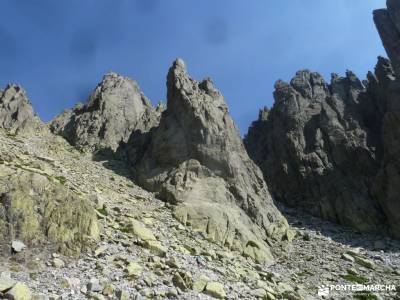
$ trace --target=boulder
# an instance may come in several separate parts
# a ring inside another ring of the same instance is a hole
[[[14,241],[12,241],[11,246],[13,252],[16,253],[22,252],[26,247],[26,246],[23,242],[16,240]]]
[[[1,181],[0,186],[0,246],[0,252],[11,253],[10,245],[12,241],[19,240],[29,247],[52,244],[65,254],[74,255],[89,247],[99,239],[100,230],[95,211],[86,199],[80,197],[73,192],[65,188],[62,184],[52,181],[46,176],[22,170],[16,170],[0,164]]]
[[[7,299],[14,300],[31,300],[32,296],[32,294],[30,290],[25,284],[18,282],[5,294],[5,298]]]
[[[226,299],[227,297],[227,295],[224,289],[224,286],[220,283],[211,281],[207,283],[204,293],[214,298],[219,299]]]
[[[136,262],[129,262],[129,263],[126,268],[126,273],[127,271],[128,276],[133,277],[138,277],[142,274],[143,268],[144,267]]]
[[[199,293],[203,292],[207,285],[207,284],[210,280],[207,276],[203,275],[199,275],[201,276],[195,281],[194,280],[193,286],[193,290]]]
[[[156,239],[152,231],[146,228],[143,224],[138,221],[132,219],[128,227],[130,232],[132,232],[132,233],[143,241],[155,241]]]
[[[14,280],[8,277],[1,275],[0,276],[0,292],[2,293],[7,291],[11,289],[17,282]]]
[[[150,141],[145,150],[142,159],[134,166],[138,183],[149,190],[157,193],[160,198],[174,205],[174,214],[182,223],[202,232],[210,239],[218,243],[248,254],[257,260],[272,261],[271,251],[265,240],[280,240],[288,226],[286,221],[275,206],[259,169],[248,157],[235,124],[230,116],[223,97],[209,78],[199,83],[188,76],[184,62],[178,58],[169,71],[167,81],[167,109],[162,114],[159,126],[152,131]]]

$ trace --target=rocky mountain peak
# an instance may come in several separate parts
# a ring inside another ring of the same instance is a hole
[[[379,231],[384,226],[385,218],[375,200],[370,197],[374,176],[378,172],[379,164],[376,160],[379,142],[375,126],[380,118],[377,107],[386,99],[385,91],[379,96],[371,92],[372,88],[365,87],[363,82],[351,71],[347,71],[344,77],[333,74],[329,85],[318,73],[303,70],[296,73],[289,85],[279,80],[275,86],[275,102],[266,119],[260,118],[252,124],[245,139],[245,143],[250,155],[263,171],[269,187],[276,199],[297,207],[303,207],[315,215],[362,230]],[[381,59],[377,66],[377,70],[384,70],[385,61]],[[378,74],[380,77],[389,75]],[[391,71],[387,65],[386,71]]]
[[[156,112],[136,82],[126,77],[113,73],[109,73],[103,77],[103,79],[90,96],[86,104],[77,106],[71,110],[67,110],[58,116],[51,122],[50,127],[54,133],[62,135],[72,144],[79,148],[91,151],[108,150],[115,152],[121,144],[127,142],[132,132],[148,123],[142,118],[153,119],[157,119],[157,117],[151,118],[152,111]]]
[[[169,70],[169,72],[167,76],[167,80],[171,78],[171,75],[169,74],[174,74],[174,76],[179,76],[179,74],[183,74],[182,73],[187,75],[186,63],[185,63],[183,59],[179,58],[177,58],[172,64]]]
[[[325,83],[321,76],[306,70],[298,71],[290,82],[277,81],[274,94],[275,102],[266,119],[261,116],[251,126],[245,140],[245,144],[250,155],[261,168],[272,192],[277,199],[296,207],[302,207],[315,215],[365,231],[379,232],[385,230],[398,238],[400,225],[398,191],[400,184],[399,162],[398,155],[400,147],[396,141],[400,140],[399,119],[399,101],[400,85],[396,77],[400,69],[400,2],[389,0],[387,9],[374,11],[374,19],[391,61],[379,56],[374,72],[369,72],[366,80],[362,81],[351,71],[347,70],[344,77],[332,73],[330,84]]]
[[[142,160],[136,168],[139,182],[148,189],[158,193],[159,197],[173,204],[176,217],[185,224],[189,224],[195,229],[203,232],[218,243],[228,245],[260,261],[272,261],[272,256],[269,247],[263,240],[268,239],[281,239],[287,228],[287,223],[274,205],[260,171],[248,157],[235,124],[229,114],[223,97],[209,79],[199,82],[193,79],[188,75],[183,61],[178,60],[173,63],[167,77],[167,109],[162,115],[159,127],[154,130],[148,147]]]
[[[130,79],[112,72],[105,75],[100,83],[90,97],[86,106],[88,110],[92,109],[96,110],[99,103],[103,103],[103,105],[116,106],[121,109],[125,109],[127,106],[131,105],[135,107],[135,111],[127,111],[130,113],[136,113],[139,115],[143,113],[146,108],[151,106],[150,101],[145,97],[136,81]],[[130,117],[128,114],[126,117]],[[132,117],[137,117],[137,115]]]
[[[20,85],[8,84],[4,90],[0,91],[0,127],[1,127],[13,133],[26,132],[33,132],[39,129],[42,124],[40,120],[34,112],[31,104],[24,89]]]
[[[394,0],[387,0],[387,9],[383,9],[375,10],[373,14],[375,23],[379,33],[385,49],[390,59],[397,74],[400,74],[400,47],[398,43],[400,36],[400,5],[398,1]]]
[[[218,105],[227,112],[228,110],[222,96],[214,86],[213,81],[209,78],[206,79],[200,82],[195,81],[188,75],[185,62],[181,59],[177,59],[172,65],[167,76],[167,97],[169,112],[172,113],[176,110],[179,115],[181,107],[185,107],[190,111],[192,106],[195,111],[201,107],[205,108],[211,100],[219,102],[213,105]],[[194,94],[198,94],[200,97],[190,97]]]

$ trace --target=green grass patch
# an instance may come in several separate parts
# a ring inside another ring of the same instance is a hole
[[[369,282],[369,279],[360,275],[347,274],[345,275],[341,275],[342,278],[350,282],[355,283],[361,284],[365,284]]]
[[[354,299],[365,300],[378,300],[378,297],[375,295],[369,292],[365,292],[361,291],[360,292],[356,292],[353,297]]]
[[[63,176],[56,176],[55,179],[57,179],[62,185],[66,185],[65,184],[67,181],[67,179]]]
[[[108,212],[106,208],[104,207],[100,209],[97,209],[97,211],[101,214],[105,216],[108,216]]]
[[[123,233],[130,233],[131,231],[130,227],[122,227],[117,230],[121,231]]]
[[[305,270],[303,271],[296,274],[296,275],[300,277],[310,276],[314,275],[313,273],[307,270]]]

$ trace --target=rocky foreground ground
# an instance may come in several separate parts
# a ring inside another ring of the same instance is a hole
[[[93,160],[91,155],[77,151],[61,138],[48,133],[26,136],[17,136],[0,130],[0,174],[11,172],[30,173],[48,178],[74,192],[87,197],[96,208],[97,216],[102,229],[100,238],[88,253],[76,257],[64,256],[51,247],[28,247],[6,256],[0,258],[0,291],[6,299],[31,299],[27,296],[12,296],[12,292],[32,295],[34,299],[210,299],[318,299],[318,287],[323,285],[363,283],[374,284],[395,284],[400,282],[400,243],[394,240],[355,232],[296,211],[280,208],[293,228],[292,243],[276,250],[278,259],[271,265],[257,264],[251,259],[206,240],[204,236],[184,226],[173,217],[169,206],[135,185],[129,177],[129,171],[123,162],[98,159]],[[331,293],[325,299],[348,299],[358,295],[344,291]],[[376,294],[377,299],[395,299],[395,293],[387,294]]]

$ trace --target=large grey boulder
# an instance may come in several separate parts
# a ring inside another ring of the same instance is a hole
[[[400,239],[400,135],[400,1],[387,0],[387,9],[374,11],[374,20],[387,53],[393,64],[397,79],[392,81],[389,86],[389,94],[386,106],[386,112],[383,119],[382,134],[382,139],[384,151],[383,159],[381,163],[381,169],[378,175],[377,180],[375,193],[387,217],[394,236]]]
[[[386,229],[386,215],[382,212],[382,208],[373,195],[375,178],[380,168],[380,163],[383,153],[381,129],[389,91],[388,85],[393,79],[393,73],[389,61],[380,57],[375,74],[369,73],[369,80],[362,82],[349,70],[344,78],[333,74],[330,84],[326,83],[319,74],[305,70],[297,73],[289,84],[279,80],[275,86],[275,102],[270,111],[263,110],[258,121],[251,126],[245,140],[249,154],[264,172],[268,185],[276,198],[292,206],[302,207],[314,215],[363,231],[381,232]]]
[[[17,85],[8,85],[4,90],[0,90],[0,127],[7,130],[12,133],[32,133],[40,129],[43,125],[38,116],[34,112],[31,104],[24,89]]]
[[[152,107],[150,102],[141,91],[137,83],[130,79],[114,73],[110,73],[105,75],[102,81],[90,96],[88,101],[85,105],[79,104],[71,110],[66,110],[55,118],[50,124],[50,128],[53,132],[62,136],[79,149],[90,151],[108,150],[112,152],[116,152],[120,145],[128,141],[132,133],[137,130],[144,131],[153,126],[158,121],[156,109]]]
[[[15,240],[21,241],[29,247],[34,247],[50,245],[65,254],[75,255],[96,245],[100,238],[100,228],[95,210],[91,205],[88,199],[78,196],[75,192],[68,190],[61,184],[44,175],[38,174],[22,168],[17,169],[10,167],[6,164],[0,164],[0,255],[10,253]]]
[[[159,197],[174,205],[174,214],[180,221],[196,230],[203,232],[207,237],[262,262],[273,260],[268,244],[263,241],[280,240],[286,232],[288,226],[286,221],[275,206],[259,169],[250,159],[247,154],[235,124],[230,116],[223,97],[209,79],[198,82],[189,77],[184,62],[178,58],[169,71],[167,81],[167,108],[162,115],[159,127],[152,132],[151,139],[142,158],[135,168],[138,181],[141,185],[152,191],[157,192]]]

